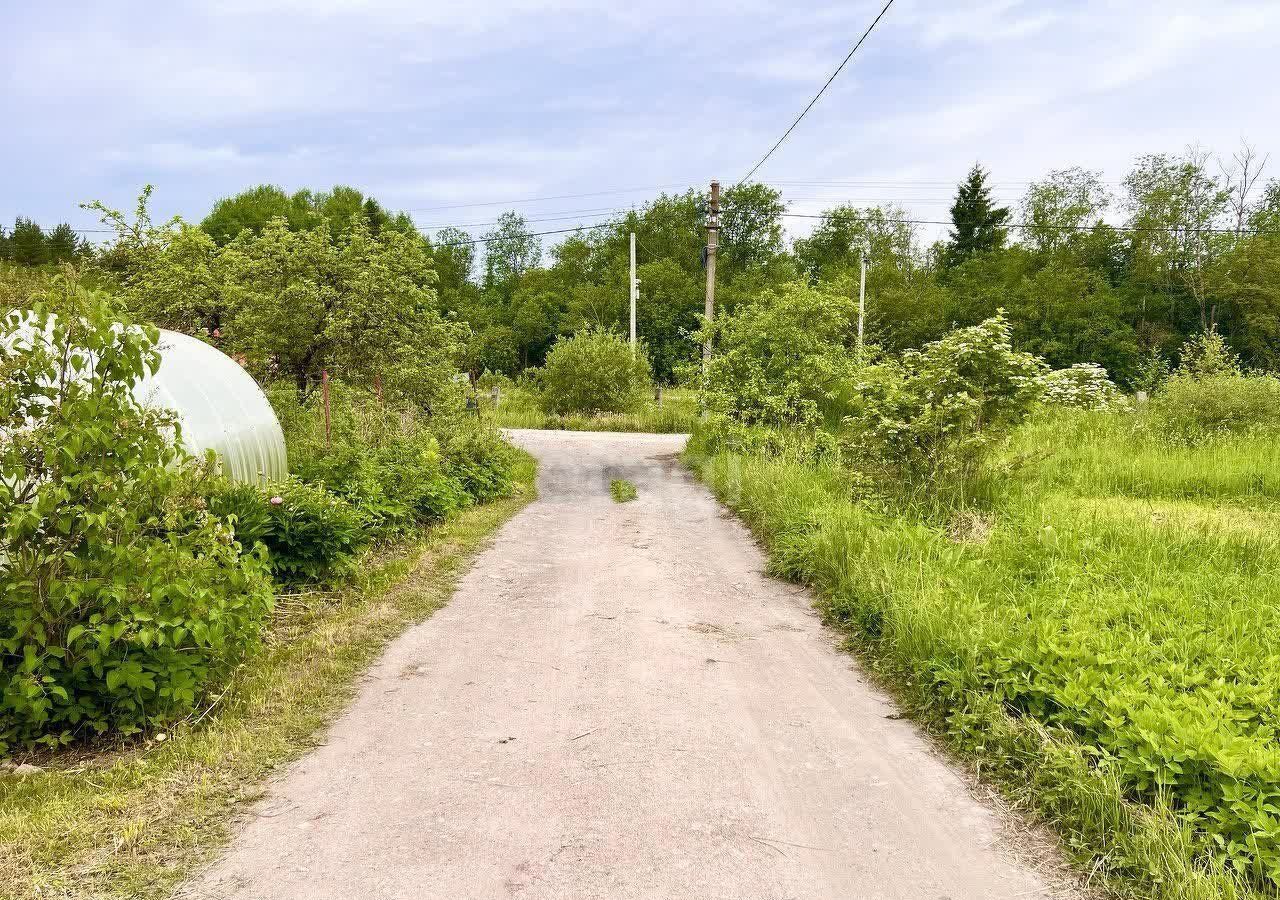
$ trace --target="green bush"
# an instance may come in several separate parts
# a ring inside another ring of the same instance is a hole
[[[84,734],[116,730],[126,734],[183,715],[255,645],[273,602],[264,560],[242,552],[226,524],[206,509],[194,461],[179,449],[174,416],[139,406],[131,390],[140,377],[158,366],[157,332],[120,321],[103,297],[76,290],[59,298],[75,306],[54,319],[38,304],[29,319],[12,313],[0,331],[0,597],[0,747],[30,743],[62,744]]]
[[[847,411],[848,391],[859,368],[853,345],[856,311],[851,298],[797,282],[747,303],[713,323],[701,336],[714,342],[715,349],[703,388],[704,406],[749,425],[798,425],[837,424]]]
[[[514,485],[515,453],[495,429],[472,423],[459,423],[444,436],[445,472],[459,484],[469,501],[482,502],[510,495]]]
[[[268,495],[257,485],[220,479],[208,491],[208,505],[210,513],[222,520],[232,529],[235,538],[247,552],[258,545],[265,545],[272,518]]]
[[[643,347],[633,352],[628,342],[615,333],[600,329],[588,329],[557,341],[548,353],[543,367],[538,373],[539,401],[544,411],[557,415],[580,413],[627,412],[637,409],[644,402],[650,382],[649,364]]]
[[[1187,340],[1182,346],[1179,352],[1179,366],[1176,374],[1194,377],[1229,375],[1238,375],[1242,373],[1239,357],[1226,343],[1214,326],[1208,330]]]
[[[1280,431],[1280,378],[1268,375],[1223,374],[1196,375],[1179,373],[1170,377],[1147,404],[1148,422],[1161,434],[1183,443],[1194,443],[1217,436]]]
[[[357,508],[320,485],[310,484],[291,477],[286,481],[272,485],[264,495],[270,520],[261,538],[268,549],[272,570],[284,580],[333,581],[347,573],[357,553],[369,542],[371,536],[366,519]]]
[[[958,329],[917,351],[907,351],[900,360],[869,366],[858,386],[862,397],[849,421],[855,427],[855,444],[907,479],[907,486],[949,482],[963,487],[993,442],[1026,417],[1040,395],[1044,364],[1037,357],[1011,349],[1011,327],[1001,314],[976,326]]]

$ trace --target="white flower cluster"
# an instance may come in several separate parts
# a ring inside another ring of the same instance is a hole
[[[1046,404],[1085,409],[1106,409],[1126,405],[1126,399],[1117,387],[1109,378],[1105,368],[1093,363],[1078,363],[1069,368],[1054,370],[1038,378],[1043,390],[1042,399]]]

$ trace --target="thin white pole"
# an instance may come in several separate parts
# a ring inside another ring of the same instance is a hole
[[[636,267],[636,233],[630,232],[630,280],[629,287],[630,309],[630,342],[633,354],[635,354],[637,343],[637,290]]]
[[[861,263],[857,331],[857,352],[860,360],[863,354],[864,334],[865,304],[866,269],[867,265],[867,255],[865,251],[861,253]]]

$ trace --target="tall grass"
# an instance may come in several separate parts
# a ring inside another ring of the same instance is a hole
[[[1280,876],[1280,516],[1277,445],[1259,437],[1181,447],[1109,413],[1087,413],[1040,418],[1021,429],[984,472],[980,506],[956,510],[948,522],[867,496],[865,480],[838,464],[725,452],[692,458],[712,488],[765,539],[774,572],[815,586],[825,618],[844,630],[870,663],[900,689],[908,706],[956,747],[1036,806],[1062,829],[1067,844],[1122,893],[1153,898],[1274,897]]]
[[[1144,498],[1225,500],[1249,502],[1280,500],[1280,440],[1273,434],[1262,433],[1218,436],[1190,445],[1162,433],[1150,419],[1123,412],[1089,412],[1064,410],[1053,415],[1042,415],[1019,430],[989,474],[1004,475],[1021,466],[1028,471],[1016,472],[1018,485],[1038,491],[1051,487],[1089,496],[1119,495]]]

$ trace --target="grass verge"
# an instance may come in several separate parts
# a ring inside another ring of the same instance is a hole
[[[42,774],[0,777],[0,899],[13,900],[32,898],[166,898],[178,883],[211,858],[228,839],[235,810],[263,795],[262,782],[272,771],[315,746],[320,730],[343,709],[355,692],[357,678],[404,629],[427,618],[450,598],[459,577],[496,529],[533,498],[534,460],[521,452],[516,496],[466,510],[411,542],[387,549],[367,559],[358,582],[338,593],[314,592],[281,597],[267,646],[241,668],[225,691],[204,714],[144,743],[99,753],[73,752],[45,761]]]
[[[662,391],[660,403],[650,399],[636,412],[559,416],[547,413],[538,407],[532,394],[520,387],[508,387],[501,393],[496,408],[490,395],[482,396],[482,416],[486,416],[499,427],[562,430],[664,433],[689,433],[700,418],[695,391],[684,389],[670,389]]]
[[[1009,449],[1054,448],[1047,453],[1000,461],[1003,488],[946,522],[928,521],[859,493],[867,484],[837,465],[750,454],[689,455],[690,464],[766,544],[773,573],[814,586],[822,613],[920,721],[999,786],[1016,805],[1053,823],[1068,849],[1116,895],[1169,900],[1230,900],[1276,896],[1280,751],[1275,742],[1280,695],[1279,545],[1269,465],[1273,452],[1171,447],[1120,431],[1118,421],[1099,416],[1033,424]]]

